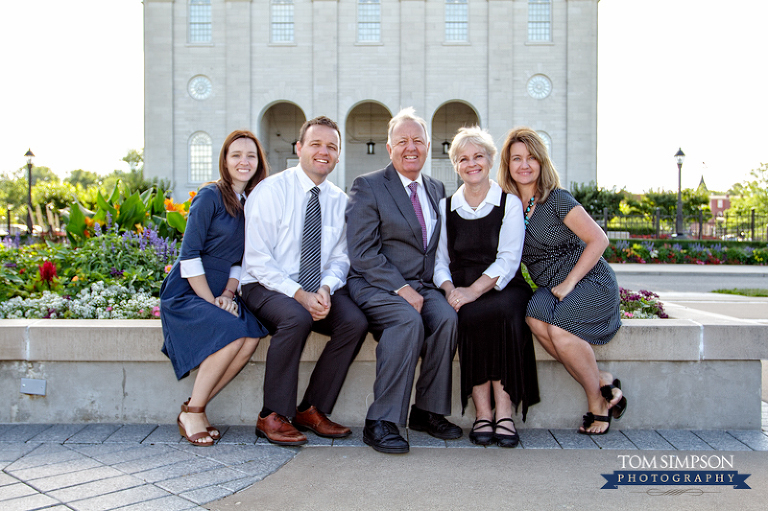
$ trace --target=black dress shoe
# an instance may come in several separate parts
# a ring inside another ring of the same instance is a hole
[[[450,422],[442,415],[422,410],[413,405],[411,411],[409,422],[409,429],[426,432],[432,436],[440,439],[447,440],[457,439],[461,437],[463,433],[462,429],[458,426]]]
[[[399,433],[398,427],[392,422],[380,420],[366,420],[363,432],[363,439],[364,443],[370,446],[375,450],[379,452],[391,454],[401,454],[409,452],[409,444]]]

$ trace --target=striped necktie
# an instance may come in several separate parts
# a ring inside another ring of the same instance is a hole
[[[298,282],[304,290],[311,293],[315,293],[319,289],[321,280],[321,210],[318,196],[320,192],[319,188],[316,186],[310,190],[311,195],[308,200],[304,224],[301,248],[299,279]]]

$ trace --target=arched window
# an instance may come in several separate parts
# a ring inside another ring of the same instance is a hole
[[[468,9],[467,0],[446,0],[445,5],[445,41],[456,41],[463,42],[468,41]]]
[[[294,9],[293,0],[271,0],[271,42],[276,43],[287,43],[294,42]]]
[[[552,159],[552,140],[548,133],[547,133],[543,131],[537,131],[537,133],[542,139],[545,145],[550,158],[551,161]]]
[[[538,41],[547,42],[552,40],[551,31],[551,0],[528,0],[528,41]]]
[[[210,180],[212,175],[213,160],[212,153],[212,139],[206,132],[196,132],[189,138],[189,181],[195,183],[201,183]]]
[[[212,41],[211,18],[211,4],[210,0],[190,0],[189,5],[189,26],[188,41],[191,43],[208,43]]]
[[[380,26],[381,20],[380,0],[358,0],[358,42],[380,42],[381,30]]]

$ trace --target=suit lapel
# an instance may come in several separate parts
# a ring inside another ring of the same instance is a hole
[[[435,228],[429,241],[427,249],[429,251],[432,247],[432,245],[438,243],[441,227],[440,210],[438,206],[440,197],[439,196],[437,187],[434,181],[429,177],[423,174],[422,173],[422,178],[425,185],[425,191],[426,191],[432,207],[436,220]]]
[[[387,167],[384,175],[384,179],[385,186],[399,209],[410,226],[415,239],[420,247],[422,246],[422,230],[409,197],[408,193],[403,186],[391,162]]]

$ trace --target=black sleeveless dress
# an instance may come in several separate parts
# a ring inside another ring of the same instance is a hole
[[[522,404],[522,415],[525,420],[529,406],[540,402],[535,357],[531,332],[525,321],[526,307],[532,292],[518,267],[516,275],[501,291],[491,289],[473,302],[462,306],[458,314],[458,347],[461,370],[461,400],[463,413],[474,386],[495,380],[500,380],[516,409]],[[505,212],[507,195],[503,193],[500,205],[485,217],[473,220],[462,219],[457,211],[451,211],[451,197],[446,198],[446,225],[450,262],[449,266],[453,283],[457,287],[469,287],[496,260],[501,226]]]

